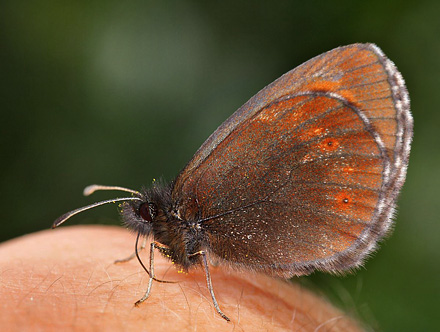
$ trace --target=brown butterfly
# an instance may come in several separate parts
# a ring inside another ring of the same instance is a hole
[[[408,94],[402,77],[393,63],[374,44],[355,44],[338,48],[318,56],[289,72],[263,89],[238,110],[210,136],[172,183],[166,185],[158,183],[141,192],[120,187],[94,186],[86,188],[86,194],[103,189],[116,189],[132,193],[132,197],[114,199],[97,203],[70,212],[55,220],[53,227],[58,226],[75,214],[106,203],[123,201],[121,214],[126,225],[137,233],[136,252],[138,258],[139,237],[152,238],[149,270],[144,267],[150,277],[148,289],[138,304],[148,298],[154,279],[154,248],[185,270],[198,266],[204,267],[208,287],[216,310],[225,320],[230,320],[220,309],[214,294],[208,267],[208,256],[239,269],[246,269],[286,278],[318,270],[336,273],[358,267],[390,229],[397,198],[406,176],[413,125]]]

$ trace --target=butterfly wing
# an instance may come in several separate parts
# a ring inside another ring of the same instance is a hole
[[[391,217],[399,191],[404,182],[412,134],[412,119],[409,109],[409,99],[402,77],[392,62],[386,58],[377,46],[369,44],[355,44],[338,48],[314,58],[286,74],[262,90],[238,110],[209,137],[176,179],[172,193],[180,215],[186,220],[198,220],[210,252],[233,264],[286,277],[307,273],[317,269],[336,272],[358,266],[392,225]]]

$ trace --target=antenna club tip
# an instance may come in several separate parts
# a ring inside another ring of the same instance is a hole
[[[90,185],[86,187],[85,187],[83,191],[83,195],[85,196],[89,196],[95,192],[96,190],[97,185]]]
[[[51,227],[52,229],[56,228],[60,225],[66,220],[70,217],[69,216],[68,214],[65,214],[61,216],[54,221]]]

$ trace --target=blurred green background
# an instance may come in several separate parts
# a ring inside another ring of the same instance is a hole
[[[91,183],[120,185],[135,189],[150,184],[153,178],[173,179],[207,137],[231,114],[260,89],[284,73],[312,57],[335,47],[356,42],[375,42],[394,61],[406,80],[410,93],[415,124],[415,134],[406,184],[400,198],[395,232],[357,274],[341,277],[318,274],[299,281],[324,293],[346,311],[363,321],[369,329],[388,331],[428,331],[437,329],[440,289],[439,277],[440,147],[440,92],[440,1],[230,1],[86,1],[64,2],[47,0],[27,2],[3,0],[0,7],[1,157],[1,208],[3,219],[0,236],[2,241],[28,233],[49,228],[53,220],[66,211],[102,199],[115,197],[116,193],[97,193],[91,198],[82,197],[82,188]],[[72,219],[69,223],[119,223],[115,206],[105,206]]]

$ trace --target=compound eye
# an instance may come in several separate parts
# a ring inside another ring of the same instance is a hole
[[[149,222],[151,222],[153,218],[151,212],[152,212],[150,209],[150,204],[146,203],[143,203],[139,208],[139,215],[145,220]]]

